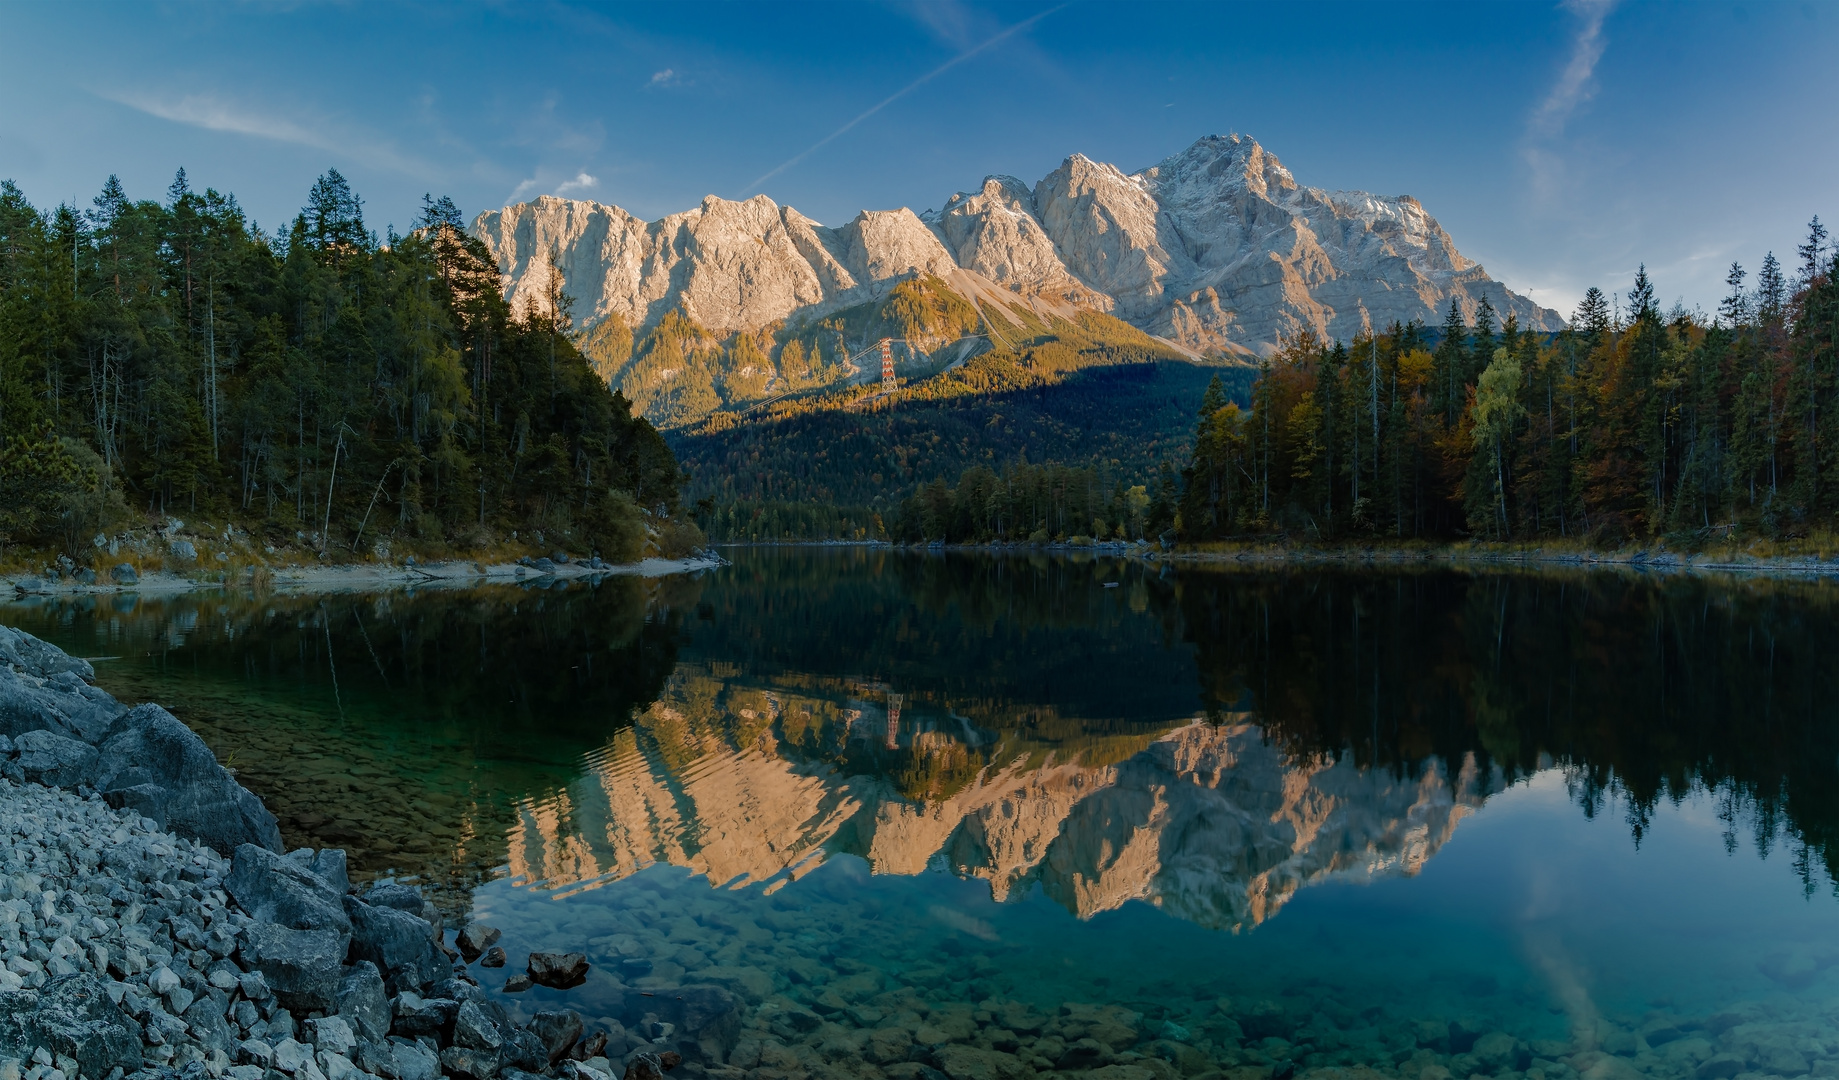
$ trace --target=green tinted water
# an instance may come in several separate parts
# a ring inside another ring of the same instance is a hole
[[[362,871],[416,876],[505,932],[513,967],[476,973],[494,987],[531,949],[582,949],[596,966],[586,986],[509,997],[522,1012],[566,1000],[637,1047],[683,985],[721,985],[749,1005],[744,1024],[680,1045],[696,1068],[835,1075],[1012,1074],[1111,1067],[1115,1074],[1364,1067],[1423,1080],[1478,1074],[1545,1080],[1838,1073],[1839,920],[1827,855],[1839,804],[1839,592],[1822,582],[1744,582],[1575,574],[1173,572],[1126,561],[741,550],[732,566],[696,579],[378,597],[195,597],[8,608],[6,618],[98,662],[99,681],[122,697],[166,702],[275,807],[291,843],[345,845]]]

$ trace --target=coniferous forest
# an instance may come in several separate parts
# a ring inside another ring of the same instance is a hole
[[[663,439],[593,372],[572,344],[566,300],[549,310],[512,310],[501,293],[497,269],[449,199],[428,199],[410,232],[379,237],[365,225],[362,202],[336,170],[319,177],[294,221],[269,234],[248,220],[232,196],[192,188],[182,170],[161,201],[132,199],[113,176],[90,207],[39,211],[8,181],[0,189],[0,542],[67,551],[81,559],[95,537],[134,519],[207,518],[322,552],[356,551],[389,539],[439,550],[483,549],[517,532],[550,534],[550,544],[618,560],[634,557],[677,504],[678,468]]]
[[[1418,538],[1500,541],[1567,538],[1608,546],[1663,540],[1685,548],[1736,537],[1793,538],[1833,529],[1839,510],[1839,291],[1823,228],[1816,217],[1792,272],[1767,255],[1752,289],[1740,264],[1729,268],[1727,296],[1713,316],[1660,308],[1644,267],[1622,304],[1592,287],[1566,329],[1552,336],[1521,332],[1511,319],[1497,329],[1485,305],[1471,326],[1453,310],[1437,335],[1409,325],[1344,344],[1297,338],[1263,369],[1245,409],[1215,389],[1204,402],[1177,509],[1181,536],[1198,541],[1278,534],[1297,539]]]
[[[1441,328],[1401,325],[1345,343],[1298,335],[1261,366],[1247,396],[1216,379],[1206,393],[1186,460],[1110,486],[1068,472],[1081,497],[1077,514],[1043,516],[1040,469],[968,470],[955,486],[935,481],[906,500],[892,532],[956,542],[1176,535],[1186,542],[1567,541],[1609,547],[1660,542],[1688,550],[1732,540],[1819,538],[1839,530],[1839,285],[1825,230],[1816,217],[1791,269],[1767,254],[1755,278],[1733,263],[1726,297],[1713,315],[1661,307],[1644,267],[1623,298],[1590,288],[1567,328],[1553,335],[1522,331],[1511,318],[1499,325],[1485,300],[1470,323],[1453,306]]]

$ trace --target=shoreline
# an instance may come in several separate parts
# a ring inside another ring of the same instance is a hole
[[[1249,548],[1212,550],[1180,549],[1150,553],[1151,560],[1202,565],[1223,563],[1312,564],[1363,564],[1373,566],[1473,566],[1494,569],[1525,568],[1631,570],[1650,572],[1802,577],[1813,576],[1839,576],[1839,556],[1824,560],[1813,556],[1754,556],[1738,560],[1664,551],[1594,552],[1549,551],[1542,549],[1503,551],[1436,548],[1419,550],[1398,548],[1302,549]]]
[[[516,562],[482,563],[469,560],[454,560],[412,565],[389,563],[327,565],[321,566],[294,564],[270,569],[266,591],[285,594],[364,592],[386,589],[457,589],[489,584],[596,579],[618,576],[655,578],[714,569],[727,563],[719,555],[667,559],[652,557],[628,564],[555,564],[544,570]],[[107,595],[126,594],[175,595],[189,592],[251,587],[247,573],[230,580],[199,579],[165,571],[151,571],[131,583],[84,584],[67,579],[49,580],[38,576],[15,574],[0,576],[0,588],[10,587],[17,598],[39,595]]]
[[[1642,549],[1628,551],[1594,552],[1532,548],[1467,548],[1448,546],[1401,547],[1379,546],[1326,547],[1257,545],[1162,549],[1149,542],[1057,543],[1003,542],[952,544],[933,542],[903,543],[875,540],[786,540],[782,541],[724,541],[710,544],[712,548],[881,548],[904,553],[942,553],[1102,555],[1181,565],[1255,563],[1281,567],[1326,564],[1360,564],[1379,567],[1444,566],[1451,567],[1589,569],[1791,577],[1839,576],[1839,551],[1826,559],[1813,555],[1736,557]]]

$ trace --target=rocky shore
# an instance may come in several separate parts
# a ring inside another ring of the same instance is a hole
[[[549,557],[523,557],[514,562],[488,563],[456,560],[422,563],[416,561],[317,565],[286,564],[270,568],[263,587],[277,593],[370,592],[394,588],[433,589],[469,588],[491,583],[523,583],[541,585],[618,576],[656,577],[712,569],[725,564],[719,554],[701,553],[682,559],[647,558],[631,564],[610,564],[598,559],[571,560],[559,552]],[[16,597],[126,593],[160,595],[251,585],[255,578],[247,567],[238,575],[198,568],[141,572],[132,563],[120,563],[100,575],[65,558],[33,574],[0,575],[0,587],[10,587]]]
[[[621,1038],[619,1067],[605,1057],[610,1033],[565,1008],[517,1018],[466,974],[469,962],[504,966],[497,931],[479,925],[446,932],[440,912],[412,886],[384,881],[359,894],[348,879],[342,850],[284,852],[274,817],[222,767],[197,735],[156,705],[127,709],[90,684],[90,666],[23,632],[0,627],[0,1080],[116,1080],[180,1076],[240,1080],[437,1080],[567,1076],[580,1080],[656,1077],[682,1060],[675,1051]],[[532,953],[514,987],[578,985],[589,967],[580,954]]]

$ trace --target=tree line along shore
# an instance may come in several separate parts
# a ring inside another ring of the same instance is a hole
[[[1185,545],[1379,547],[1510,545],[1580,553],[1720,553],[1725,561],[1825,555],[1835,545],[1839,503],[1839,259],[1816,217],[1790,268],[1768,253],[1755,277],[1735,263],[1716,313],[1663,307],[1644,268],[1623,297],[1590,288],[1565,330],[1531,333],[1482,304],[1469,320],[1452,304],[1443,326],[1397,325],[1344,342],[1298,334],[1252,372],[1229,369],[1205,391],[1189,444],[1154,466],[1118,469],[1115,462],[1023,460],[968,465],[956,479],[911,477],[905,493],[856,508],[766,497],[696,507],[711,535],[732,539],[847,538],[965,543],[1175,538]]]
[[[181,169],[162,201],[132,199],[113,176],[90,206],[38,210],[9,182],[0,182],[0,541],[14,558],[64,557],[98,567],[125,544],[151,559],[174,557],[175,523],[196,522],[181,538],[195,548],[246,536],[257,559],[351,560],[394,550],[429,555],[566,552],[626,563],[648,553],[681,556],[701,539],[677,510],[679,470],[662,437],[596,374],[575,347],[566,297],[515,311],[503,296],[496,267],[450,200],[429,198],[407,234],[369,229],[359,197],[334,169],[318,179],[296,217],[270,233],[249,220],[233,196],[193,188]]]

